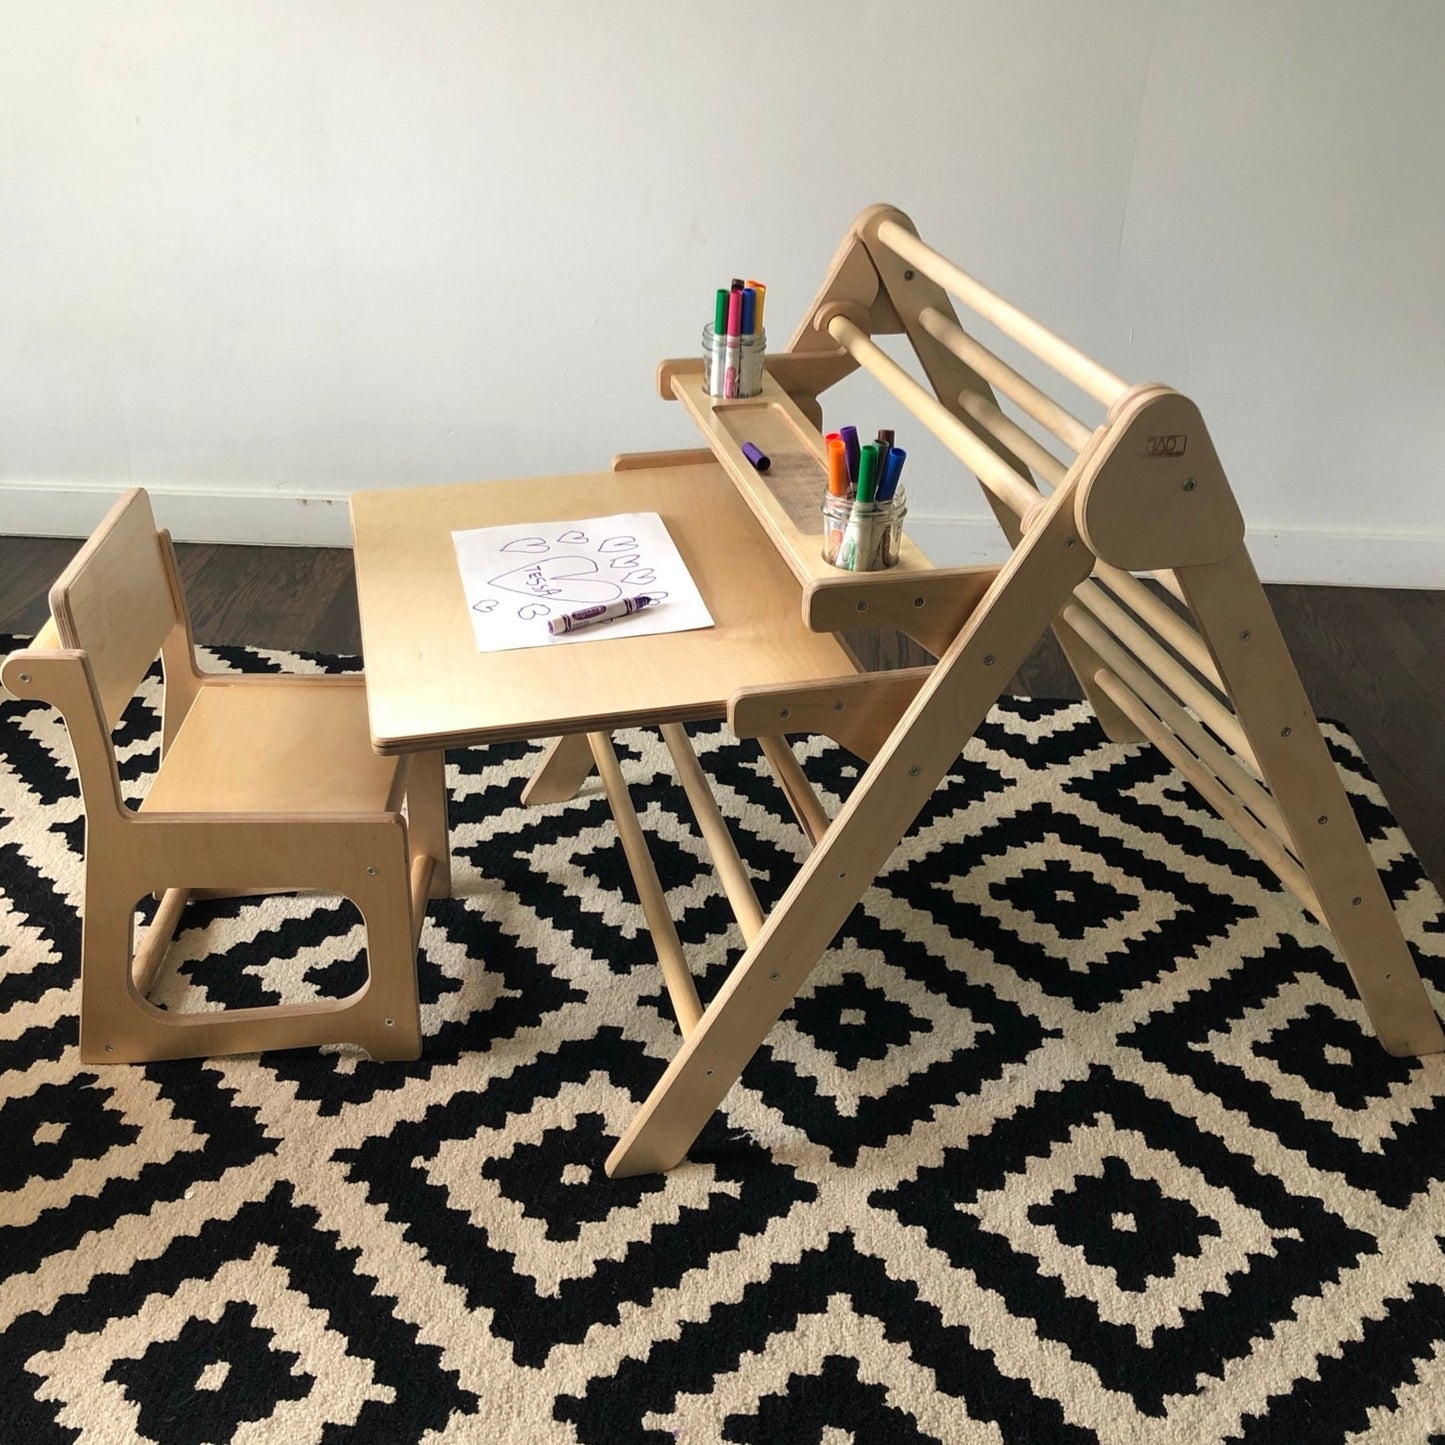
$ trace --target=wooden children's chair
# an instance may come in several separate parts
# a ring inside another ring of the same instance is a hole
[[[170,536],[156,528],[148,495],[135,488],[119,501],[50,591],[51,618],[31,645],[4,659],[0,680],[16,697],[46,701],[61,711],[74,750],[86,822],[79,1052],[86,1062],[142,1061],[351,1042],[378,1058],[415,1059],[422,1049],[414,957],[427,899],[451,890],[442,753],[383,759],[370,748],[364,684],[360,676],[223,675],[199,672]],[[188,898],[301,890],[342,894],[358,905],[366,927],[369,974],[362,988],[344,999],[182,1014],[157,1008],[146,999]],[[139,810],[125,804],[111,733],[158,653],[164,673],[161,763]],[[160,900],[138,950],[134,948],[135,908],[146,893]]]

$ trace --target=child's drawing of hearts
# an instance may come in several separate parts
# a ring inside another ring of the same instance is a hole
[[[500,550],[507,552],[542,553],[550,550],[550,546],[544,538],[538,537],[525,537],[512,540],[504,545]]]
[[[598,547],[598,552],[604,554],[614,553],[635,548],[637,544],[634,536],[619,536],[604,540]]]
[[[532,598],[588,604],[612,601],[623,595],[621,587],[614,582],[596,577],[597,565],[589,557],[550,557],[513,569],[490,580],[491,585]]]
[[[586,545],[588,541],[587,535],[580,530],[572,529],[561,534],[557,539],[559,543],[563,543],[579,545]]]
[[[484,614],[489,613],[495,609],[498,604],[496,599],[492,598],[484,598],[473,604],[473,610]]]
[[[622,579],[623,585],[645,585],[655,581],[655,572],[649,568],[643,568],[626,574]]]
[[[637,554],[615,557],[611,562],[611,567],[615,569],[624,569],[636,567],[641,559]]]

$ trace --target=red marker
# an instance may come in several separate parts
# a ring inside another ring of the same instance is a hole
[[[736,398],[740,391],[740,378],[743,294],[741,289],[733,289],[729,295],[724,390],[723,395],[728,398]]]

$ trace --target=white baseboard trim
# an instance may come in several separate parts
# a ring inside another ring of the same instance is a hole
[[[1265,581],[1327,585],[1445,589],[1445,532],[1359,533],[1287,528],[1250,529],[1247,541],[1257,569]],[[347,497],[343,494],[297,496],[280,492],[151,488],[157,520],[180,541],[273,545],[350,546],[351,538]],[[50,485],[0,481],[0,535],[82,537],[88,535],[124,487],[96,485]],[[960,566],[1003,561],[1008,551],[992,518],[940,518],[913,514],[908,519],[907,530],[936,566]]]
[[[177,541],[265,545],[351,546],[348,499],[345,494],[300,496],[269,491],[174,489],[150,486],[149,490],[158,525],[169,530]],[[109,508],[129,488],[103,485],[52,485],[0,482],[0,535],[87,537]]]
[[[1250,528],[1245,542],[1261,578],[1267,582],[1364,587],[1445,590],[1445,532],[1383,533],[1353,533],[1290,528]],[[963,519],[921,517],[910,513],[905,527],[935,566],[958,566],[1000,562],[1007,556],[1007,548],[993,518]]]

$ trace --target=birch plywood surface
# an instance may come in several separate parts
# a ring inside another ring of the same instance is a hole
[[[727,698],[740,687],[851,675],[855,664],[834,636],[810,633],[802,624],[799,586],[720,467],[695,466],[360,493],[351,498],[358,594],[374,746],[384,753],[724,715]],[[663,518],[716,623],[710,630],[634,638],[600,639],[585,646],[478,654],[451,539],[452,530],[520,522],[550,523],[623,511],[655,511]]]

